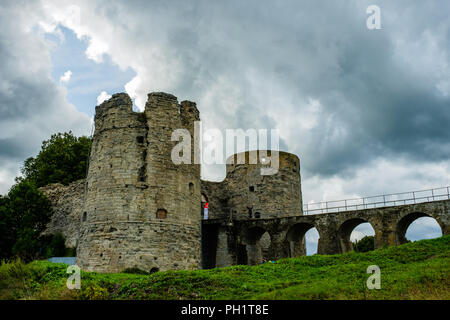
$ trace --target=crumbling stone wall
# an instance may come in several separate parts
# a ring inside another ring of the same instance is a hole
[[[52,204],[53,210],[53,214],[43,234],[51,234],[62,233],[65,238],[65,243],[66,247],[73,248],[77,246],[78,235],[83,204],[84,186],[84,180],[78,180],[66,186],[58,183],[48,185],[39,189],[49,199]]]

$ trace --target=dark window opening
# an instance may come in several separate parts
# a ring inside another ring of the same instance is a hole
[[[156,218],[159,219],[166,219],[167,217],[167,210],[163,209],[158,209],[156,213]]]
[[[254,186],[250,186],[249,188],[250,192],[254,192],[255,191],[255,187]]]
[[[146,167],[144,166],[140,168],[139,173],[139,181],[141,182],[145,182],[146,180]]]
[[[137,142],[137,143],[142,144],[144,143],[144,137],[143,136],[139,136],[136,138]]]
[[[152,274],[158,272],[159,270],[159,269],[155,267],[150,270],[150,274]]]
[[[87,218],[87,212],[83,212],[82,221],[85,222]]]
[[[189,184],[189,190],[192,195],[194,192],[194,185],[191,181]]]
[[[255,212],[255,218],[260,218],[261,215],[260,212]]]
[[[253,212],[252,210],[254,210],[250,207],[248,207],[248,210],[249,218],[252,218]]]

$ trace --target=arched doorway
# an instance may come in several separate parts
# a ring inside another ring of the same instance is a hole
[[[347,220],[339,227],[338,232],[338,242],[341,253],[349,252],[354,250],[354,242],[358,241],[367,236],[375,236],[375,232],[372,225],[367,221],[361,218],[354,218]]]
[[[400,219],[397,225],[396,232],[396,238],[397,244],[403,244],[409,241],[415,241],[423,239],[429,239],[436,238],[442,236],[442,227],[438,221],[432,217],[424,213],[420,212],[415,212],[407,215]]]
[[[312,224],[308,223],[297,223],[290,227],[286,235],[286,240],[289,245],[289,257],[294,257],[315,254],[313,253],[317,253],[319,234],[316,228]]]
[[[268,255],[271,241],[270,236],[268,232],[262,228],[258,227],[253,227],[247,230],[247,234],[243,238],[242,245],[245,245],[245,253],[242,246],[240,252],[241,257],[238,257],[238,261],[242,262],[246,261],[248,265],[256,265],[261,263],[265,259],[269,259]],[[244,253],[246,256],[245,258]]]

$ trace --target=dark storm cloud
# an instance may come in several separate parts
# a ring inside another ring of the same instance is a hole
[[[47,47],[30,29],[30,20],[37,13],[39,8],[27,2],[1,2],[0,7],[0,147],[0,170],[8,170],[10,176],[14,176],[25,159],[36,154],[43,140],[49,138],[51,134],[60,131],[72,130],[77,133],[88,132],[89,122],[88,117],[77,112],[73,106],[68,105],[65,99],[63,89],[58,87],[50,77],[51,66]],[[3,181],[3,175],[0,179],[1,194],[6,192],[9,181]]]
[[[282,132],[282,149],[300,155],[304,176],[350,175],[350,171],[366,166],[374,159],[408,159],[414,162],[434,163],[450,157],[450,132],[447,128],[450,119],[449,32],[448,1],[355,1],[342,2],[328,1],[229,1],[223,2],[201,1],[197,2],[179,1],[80,1],[81,24],[67,26],[95,41],[100,39],[108,44],[107,54],[120,66],[133,68],[137,72],[136,96],[145,98],[148,91],[168,91],[178,96],[180,100],[189,99],[197,102],[204,121],[220,128],[279,128]],[[15,9],[2,10],[0,50],[2,75],[7,74],[8,85],[0,86],[0,98],[3,123],[13,128],[19,123],[30,122],[33,129],[2,137],[5,148],[12,154],[25,153],[26,148],[13,148],[15,141],[23,141],[25,136],[34,137],[26,142],[36,147],[43,134],[51,131],[57,119],[48,119],[60,105],[68,106],[61,92],[49,78],[50,63],[46,54],[32,54],[46,51],[41,43],[29,34],[14,31],[24,18],[35,15],[38,9],[22,3]],[[382,30],[366,29],[366,7],[375,3],[381,7]],[[73,3],[56,1],[52,12]],[[21,68],[28,62],[37,69],[30,73]],[[29,93],[23,94],[13,88],[26,88]],[[15,15],[22,16],[22,20],[11,19]],[[44,100],[50,96],[58,97],[50,101]],[[79,125],[66,124],[74,129]]]
[[[220,126],[234,128],[283,127],[287,122],[301,123],[306,99],[312,98],[321,102],[317,126],[298,132],[297,136],[285,138],[287,148],[301,156],[307,174],[335,175],[360,166],[377,157],[394,158],[400,156],[416,161],[439,161],[450,157],[450,94],[436,89],[437,85],[448,80],[449,17],[442,13],[450,10],[448,1],[434,1],[423,3],[412,1],[376,1],[381,9],[383,30],[366,29],[366,9],[373,1],[332,2],[328,1],[284,1],[280,3],[271,2],[241,1],[221,3],[205,1],[196,3],[182,2],[168,4],[160,2],[138,2],[96,6],[112,21],[134,18],[128,41],[139,43],[157,43],[182,66],[178,78],[169,87],[173,92],[199,102],[205,94],[211,87],[220,77],[238,88],[231,111],[221,105],[217,97],[214,105],[198,105],[203,113],[213,110],[220,114]],[[271,94],[288,96],[295,106],[259,104],[269,92],[258,89],[254,82],[265,84],[265,88],[281,87],[286,91],[276,91]],[[286,120],[275,120],[266,115],[271,110],[283,115]],[[442,66],[444,74],[439,75],[434,68]],[[424,46],[435,48],[430,54]],[[433,42],[427,43],[427,31]],[[442,60],[430,64],[437,57]],[[225,94],[229,88],[223,87]]]

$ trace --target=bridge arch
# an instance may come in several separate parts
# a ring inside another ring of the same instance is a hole
[[[259,226],[255,226],[245,230],[245,234],[241,234],[241,242],[239,246],[238,259],[238,264],[242,264],[255,265],[260,264],[264,259],[268,259],[269,251],[271,244],[271,238],[270,234],[267,230]]]
[[[302,256],[306,255],[306,241],[305,236],[308,231],[315,229],[318,231],[314,224],[307,222],[300,222],[290,226],[286,234],[286,241],[288,245],[288,257],[293,257]],[[319,236],[320,238],[320,233]]]
[[[360,217],[353,217],[355,218],[350,218],[344,221],[339,227],[337,232],[338,240],[338,244],[340,253],[343,253],[353,251],[353,244],[351,240],[351,235],[355,228],[360,225],[364,223],[369,223],[374,231],[374,239],[375,237],[375,229],[372,223],[369,221]]]
[[[445,227],[442,221],[438,217],[434,217],[431,215],[418,211],[417,212],[413,212],[405,214],[404,216],[400,218],[398,222],[397,221],[395,236],[396,234],[396,244],[403,244],[408,242],[406,237],[406,233],[409,227],[412,223],[418,219],[423,217],[427,217],[431,218],[435,220],[439,226],[441,230],[441,234],[444,234]]]

